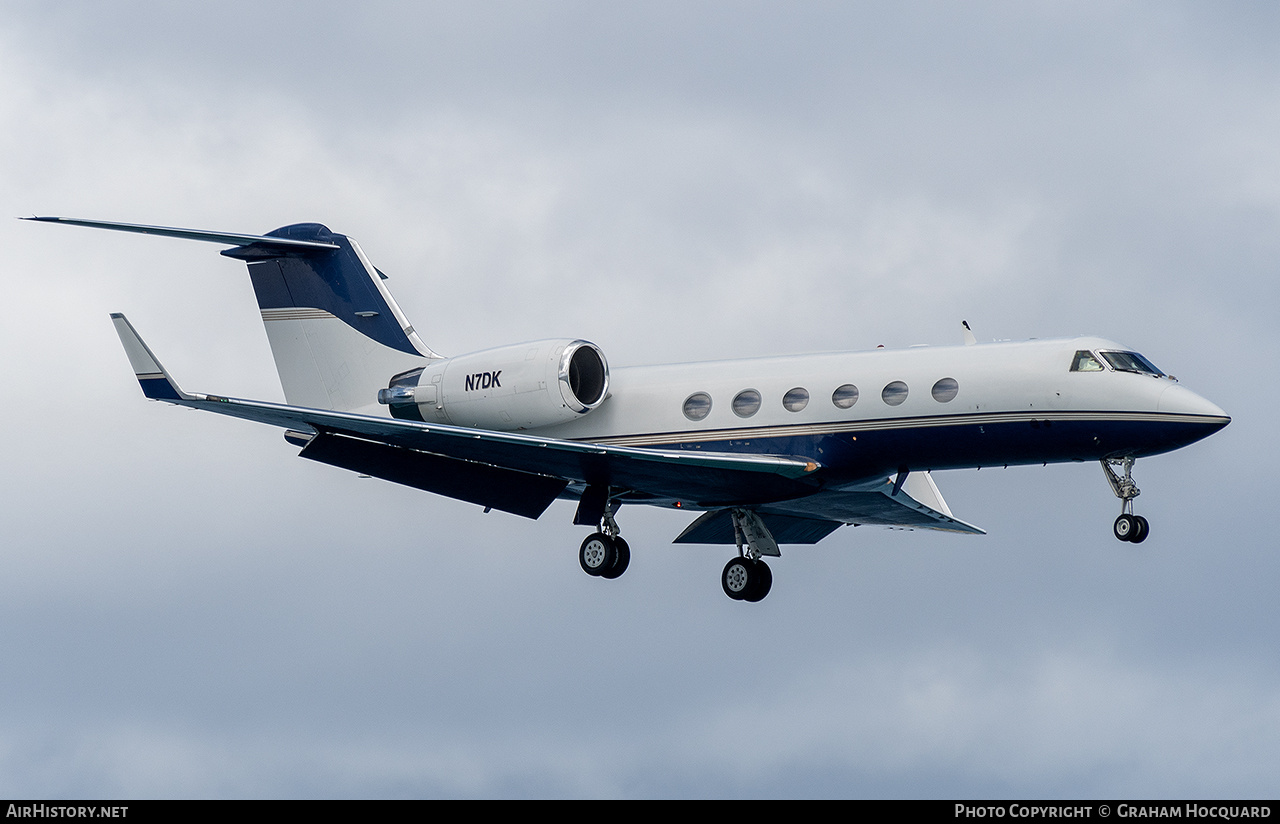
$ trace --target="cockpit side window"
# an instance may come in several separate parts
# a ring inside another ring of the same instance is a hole
[[[1149,375],[1161,378],[1164,374],[1149,361],[1141,355],[1135,352],[1113,351],[1103,351],[1099,353],[1114,370]]]
[[[1105,369],[1095,356],[1089,350],[1079,350],[1075,354],[1070,371],[1075,372],[1099,372]]]

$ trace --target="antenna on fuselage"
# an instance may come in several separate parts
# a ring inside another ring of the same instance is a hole
[[[977,343],[977,341],[969,325],[966,320],[962,320],[963,334],[963,340],[965,345],[973,345]]]

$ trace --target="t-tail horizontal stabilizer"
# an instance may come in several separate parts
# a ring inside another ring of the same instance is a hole
[[[259,235],[48,216],[32,216],[28,220],[230,245],[220,254],[246,263],[286,399],[292,405],[348,411],[376,409],[377,392],[386,387],[388,377],[418,368],[440,357],[424,345],[383,282],[385,276],[372,266],[356,242],[317,223],[293,224]]]
[[[339,245],[329,242],[278,237],[157,226],[50,216],[33,216],[20,219],[118,231],[217,243],[247,249],[272,250],[278,255],[315,253],[340,249]],[[246,258],[250,255],[240,253],[228,256]]]
[[[195,396],[183,392],[169,375],[124,315],[120,313],[111,313],[112,319],[135,374],[146,397],[153,400],[179,401],[186,400],[196,400]]]

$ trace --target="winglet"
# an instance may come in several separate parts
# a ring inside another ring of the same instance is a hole
[[[136,376],[146,397],[155,400],[175,401],[196,399],[196,397],[183,392],[169,375],[124,315],[120,313],[112,313],[111,317]]]

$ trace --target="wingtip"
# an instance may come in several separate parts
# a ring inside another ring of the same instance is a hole
[[[135,375],[147,399],[173,401],[189,400],[194,397],[183,392],[171,377],[122,313],[111,313],[112,320]]]

